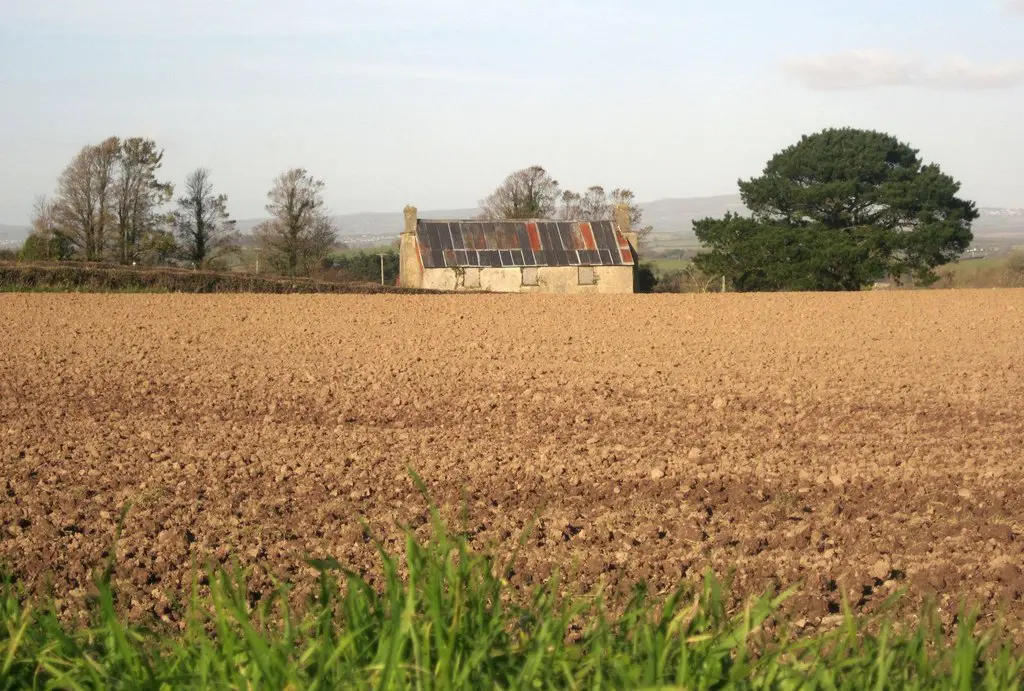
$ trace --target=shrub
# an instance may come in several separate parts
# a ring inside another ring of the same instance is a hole
[[[73,249],[67,238],[57,235],[44,236],[33,232],[25,239],[18,257],[21,261],[50,261],[66,259],[72,255]]]
[[[373,283],[381,284],[381,258],[378,253],[361,251],[352,253],[331,253],[323,262],[323,267],[326,275],[342,280]],[[399,275],[399,253],[393,250],[383,251],[384,273],[384,285],[396,285]]]
[[[647,293],[654,292],[659,280],[656,275],[652,264],[648,263],[642,263],[637,266],[635,276],[635,291],[639,293]]]
[[[721,290],[721,277],[709,275],[705,273],[693,263],[689,263],[682,269],[665,273],[658,277],[656,292],[687,293],[698,293],[717,292]]]
[[[0,264],[0,291],[163,292],[205,293],[242,292],[277,293],[310,293],[429,292],[363,283],[347,283],[240,273],[223,273],[166,268],[152,269],[92,264],[69,263],[65,264]]]

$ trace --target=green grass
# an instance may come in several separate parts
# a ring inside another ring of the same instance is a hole
[[[691,264],[691,260],[685,259],[664,259],[659,258],[652,259],[647,262],[651,265],[657,274],[662,275],[681,271]]]
[[[676,233],[670,232],[666,233],[652,232],[647,239],[644,248],[645,252],[654,253],[664,251],[681,249],[692,251],[696,251],[700,249],[701,245],[694,235],[687,233]]]
[[[253,607],[244,577],[237,571],[210,571],[208,588],[195,588],[181,632],[130,626],[117,615],[116,590],[107,570],[98,580],[91,624],[74,627],[59,622],[49,606],[34,604],[9,583],[0,590],[0,688],[135,689],[207,688],[286,689],[643,689],[1000,689],[1023,688],[1022,659],[995,634],[977,634],[969,616],[948,637],[932,617],[910,630],[899,630],[892,622],[868,622],[847,614],[842,625],[832,633],[792,638],[777,612],[787,594],[761,596],[737,611],[728,611],[722,587],[710,575],[699,589],[682,588],[665,598],[650,597],[641,586],[623,612],[612,615],[600,597],[560,597],[557,581],[522,598],[506,584],[507,565],[470,550],[463,536],[450,534],[435,513],[432,539],[422,543],[407,537],[404,565],[381,549],[384,579],[376,588],[331,560],[310,561],[320,572],[318,592],[300,608],[290,604],[286,584]]]

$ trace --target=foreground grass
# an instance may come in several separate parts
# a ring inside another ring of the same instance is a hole
[[[209,688],[328,689],[339,688],[496,689],[581,688],[788,689],[1024,689],[1023,660],[993,634],[977,635],[969,617],[948,637],[934,619],[898,634],[890,623],[878,622],[868,630],[866,622],[848,615],[838,631],[807,637],[790,637],[775,619],[784,596],[758,598],[740,611],[728,612],[718,583],[709,577],[697,592],[681,589],[665,599],[649,598],[641,587],[623,613],[612,617],[599,599],[561,599],[554,584],[534,592],[527,605],[514,605],[499,565],[488,556],[472,552],[463,537],[449,535],[435,513],[433,538],[425,544],[406,538],[406,576],[402,579],[396,558],[381,551],[385,577],[377,589],[331,560],[310,562],[320,571],[319,591],[299,612],[288,605],[287,586],[252,607],[244,577],[223,570],[211,572],[208,592],[193,595],[183,632],[158,632],[125,624],[116,613],[116,595],[108,577],[100,577],[89,627],[70,627],[60,623],[49,608],[25,601],[10,582],[0,590],[0,688]]]

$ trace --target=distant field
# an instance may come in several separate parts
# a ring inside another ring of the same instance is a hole
[[[965,260],[938,267],[935,272],[941,277],[935,287],[975,288],[1024,287],[1024,272],[1013,265],[1014,253],[981,259]]]
[[[935,271],[941,279],[932,286],[938,288],[1005,288],[1024,287],[1024,270],[1012,268],[1012,252],[996,256],[979,259],[964,260],[939,267]],[[656,258],[645,260],[641,256],[641,261],[651,265],[656,275],[662,277],[681,271],[692,263],[690,259],[674,259]]]
[[[665,274],[680,271],[690,264],[690,260],[682,259],[653,259],[648,262],[653,268],[657,274]]]
[[[664,233],[652,232],[648,237],[643,248],[644,252],[650,252],[654,253],[675,250],[682,250],[695,251],[700,248],[700,244],[692,233]]]

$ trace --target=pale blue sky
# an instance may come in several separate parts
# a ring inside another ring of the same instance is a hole
[[[909,142],[964,183],[964,194],[986,206],[1024,206],[1024,0],[796,0],[788,2],[627,0],[174,0],[0,0],[0,223],[27,223],[35,194],[52,192],[57,174],[80,147],[111,135],[152,137],[166,149],[164,176],[179,185],[189,169],[209,166],[236,219],[260,216],[271,179],[287,167],[302,166],[327,182],[327,201],[335,212],[397,211],[407,202],[429,209],[472,206],[514,168],[541,163],[567,187],[632,186],[640,199],[734,193],[736,179],[757,174],[771,155],[809,131],[846,125],[886,130]]]

